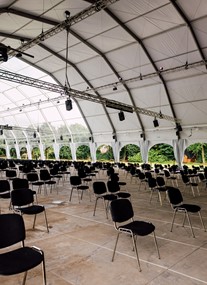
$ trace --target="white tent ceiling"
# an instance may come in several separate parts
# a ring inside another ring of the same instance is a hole
[[[17,59],[12,52],[8,50],[9,59],[6,63],[1,61],[0,69],[64,86],[66,82],[66,70],[70,87],[75,90],[102,98],[114,100],[133,107],[134,113],[124,112],[125,120],[119,121],[118,110],[106,108],[104,104],[70,96],[75,102],[71,111],[66,111],[65,104],[65,96],[47,90],[39,89],[19,83],[15,83],[8,80],[0,79],[0,125],[10,125],[22,127],[37,127],[40,123],[49,122],[56,128],[65,126],[69,136],[72,132],[70,124],[78,123],[88,128],[88,136],[93,136],[95,142],[111,142],[114,134],[120,142],[136,142],[142,139],[140,133],[145,134],[145,139],[154,142],[165,142],[179,138],[197,141],[206,141],[207,121],[207,98],[206,93],[207,77],[206,66],[207,44],[207,2],[203,0],[121,0],[117,1],[45,0],[28,1],[24,0],[0,0],[0,44],[21,50],[34,56],[34,58],[23,56]],[[78,22],[73,21],[69,28],[68,49],[68,56],[66,52],[67,35],[66,28],[60,31],[56,30],[54,34],[47,37],[42,41],[34,41],[42,32],[46,35],[48,31],[66,20],[65,10],[70,12],[70,19],[78,18]],[[160,127],[154,128],[153,123],[154,117],[146,115],[139,111],[137,107],[172,117],[174,120],[158,119]],[[81,18],[79,13],[90,7],[94,10],[86,16]],[[93,3],[99,5],[105,3],[107,8],[101,9]],[[183,130],[176,134],[176,128],[180,124]],[[50,136],[55,136],[53,129]],[[117,90],[112,89],[116,86]]]

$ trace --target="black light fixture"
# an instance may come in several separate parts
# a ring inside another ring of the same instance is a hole
[[[60,136],[60,140],[63,140],[63,136],[61,134]]]
[[[0,129],[0,135],[3,135],[3,129]]]
[[[117,86],[116,85],[113,87],[113,91],[116,91],[117,90]]]
[[[7,49],[7,47],[2,47],[4,46],[0,47],[0,61],[7,62],[8,58]]]
[[[159,126],[159,122],[158,121],[156,118],[156,116],[153,121],[153,124],[155,128]]]
[[[69,98],[65,101],[66,109],[68,111],[72,110],[72,100]]]
[[[33,138],[36,138],[36,132],[33,133]]]
[[[181,132],[182,130],[182,126],[179,124],[177,124],[177,131]]]
[[[140,73],[140,80],[143,80],[142,73]]]
[[[118,113],[119,119],[120,121],[124,121],[125,120],[125,116],[123,111],[121,111]]]

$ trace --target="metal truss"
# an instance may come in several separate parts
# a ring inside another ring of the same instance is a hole
[[[53,27],[45,32],[43,32],[35,38],[34,38],[23,44],[18,48],[17,49],[18,51],[23,52],[28,49],[38,44],[43,41],[48,39],[53,36],[59,33],[73,25],[100,11],[104,9],[108,6],[120,0],[98,0],[93,4],[88,7],[75,15],[70,17],[70,15],[66,16],[66,20]],[[8,52],[8,56],[10,57],[15,56],[16,52],[12,50]]]
[[[141,108],[132,106],[118,101],[112,100],[107,99],[102,97],[82,91],[77,90],[56,84],[51,83],[22,75],[0,69],[0,79],[9,81],[17,83],[23,85],[25,85],[61,94],[58,97],[51,99],[51,101],[63,99],[70,97],[90,101],[96,103],[102,104],[106,107],[110,105],[110,108],[118,109],[123,111],[130,112],[136,112],[140,114],[146,115],[178,123],[180,121],[175,118],[164,114]],[[10,109],[9,111],[17,109],[24,108],[45,103],[48,103],[48,100],[44,100],[37,102],[28,104]],[[1,114],[9,110],[5,110],[0,112]]]

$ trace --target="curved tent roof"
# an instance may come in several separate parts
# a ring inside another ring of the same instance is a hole
[[[205,0],[107,0],[93,1],[71,0],[38,0],[34,1],[18,0],[2,0],[0,4],[0,64],[0,125],[19,126],[5,135],[7,140],[15,138],[24,139],[33,137],[33,128],[37,129],[40,124],[45,123],[47,131],[40,132],[40,136],[55,139],[59,138],[60,133],[76,142],[79,142],[79,135],[82,130],[87,141],[91,136],[97,144],[113,142],[114,138],[121,144],[148,141],[151,145],[157,142],[167,142],[172,144],[172,140],[185,140],[186,144],[197,141],[206,141],[207,119],[207,103],[206,88],[207,82],[206,65],[207,43],[206,29],[207,25],[207,4]],[[121,104],[120,109],[130,106],[134,112],[124,112],[125,120],[120,121],[118,114],[120,110],[106,107],[107,100]],[[69,97],[73,100],[73,110],[66,111],[65,100]],[[78,130],[73,127],[74,122],[82,125],[83,129]],[[1,56],[6,47],[8,61]],[[156,116],[159,126],[155,128],[153,122]],[[23,53],[21,58],[14,57],[19,53],[13,49]],[[54,87],[50,89],[45,82]],[[59,84],[61,89],[55,89]]]

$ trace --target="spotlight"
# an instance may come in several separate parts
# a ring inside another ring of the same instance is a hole
[[[72,100],[70,98],[65,101],[66,109],[68,111],[72,110]]]
[[[125,116],[123,111],[121,111],[118,113],[119,119],[120,121],[124,121],[125,120]]]
[[[61,140],[63,140],[63,136],[61,134],[60,139]]]
[[[113,89],[113,91],[116,91],[117,90],[117,86],[114,86]]]
[[[178,124],[177,127],[177,131],[181,132],[182,130],[182,128],[180,124]]]
[[[142,74],[140,72],[140,80],[143,80]]]
[[[153,121],[154,127],[158,127],[159,125],[159,123],[157,119],[155,118]]]
[[[67,9],[65,12],[66,19],[69,19],[70,15],[70,13]]]
[[[3,129],[0,129],[0,135],[3,135]]]
[[[186,71],[188,68],[188,61],[186,61],[185,66]]]
[[[2,59],[3,62],[7,62],[8,60],[7,48],[5,47],[0,47],[0,62]]]
[[[33,133],[33,138],[36,138],[36,132]]]

